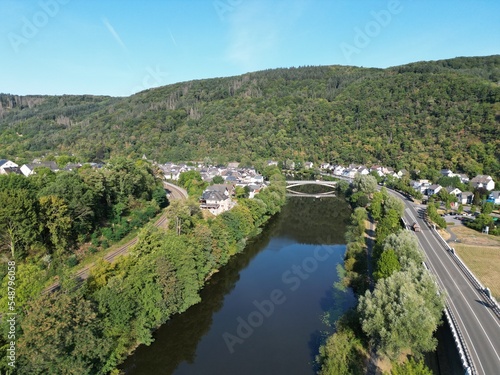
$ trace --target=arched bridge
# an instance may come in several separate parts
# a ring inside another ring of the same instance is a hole
[[[291,180],[293,181],[286,181],[287,187],[287,196],[291,196],[312,197],[316,198],[325,197],[336,197],[334,189],[336,185],[336,181],[309,180],[305,180],[299,181]],[[298,186],[304,186],[306,185],[318,185],[327,187],[331,188],[331,191],[320,193],[315,193],[313,194],[309,193],[305,193],[299,192],[292,189]]]

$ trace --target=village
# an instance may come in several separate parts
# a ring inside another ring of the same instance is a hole
[[[267,160],[264,165],[280,167],[289,172],[298,170],[315,171],[319,175],[353,179],[357,174],[364,175],[373,175],[382,180],[389,179],[396,180],[407,178],[411,188],[420,193],[425,198],[436,196],[443,190],[455,198],[451,205],[473,205],[474,192],[481,188],[488,192],[486,201],[500,206],[500,190],[495,190],[495,182],[491,176],[485,175],[477,175],[471,179],[464,173],[455,173],[449,169],[442,169],[439,174],[443,177],[452,178],[456,177],[462,185],[468,187],[468,190],[463,191],[453,186],[442,186],[428,179],[410,180],[408,171],[404,169],[398,170],[388,167],[377,165],[368,166],[351,164],[347,166],[327,163],[320,163],[316,168],[313,162],[305,162],[301,164],[288,161],[281,163],[274,160]],[[267,186],[263,176],[254,167],[240,167],[240,163],[236,162],[215,166],[200,162],[175,163],[171,162],[163,164],[152,162],[163,173],[165,180],[178,181],[182,173],[193,171],[198,171],[203,181],[209,184],[199,199],[200,208],[216,215],[231,209],[235,204],[234,198],[237,186],[244,189],[248,198],[252,198]],[[0,174],[16,173],[28,176],[34,173],[37,168],[47,168],[54,172],[75,170],[86,164],[93,168],[102,168],[104,163],[69,163],[60,169],[55,161],[36,161],[20,166],[11,160],[1,159],[0,164]]]

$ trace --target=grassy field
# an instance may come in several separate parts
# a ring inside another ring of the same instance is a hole
[[[500,249],[500,237],[496,236],[488,235],[480,233],[472,229],[468,228],[464,226],[455,226],[455,227],[448,228],[457,236],[461,243],[469,245],[492,246],[496,246]]]
[[[486,246],[474,246],[470,245],[456,244],[455,247],[457,253],[460,257],[481,282],[485,286],[489,288],[496,299],[500,301],[500,271],[499,267],[500,263],[500,247]]]
[[[461,243],[456,243],[452,245],[456,250],[460,257],[481,282],[485,286],[489,288],[496,299],[500,302],[500,238],[494,236],[482,234],[466,227],[460,226],[451,228],[452,232],[456,234]]]

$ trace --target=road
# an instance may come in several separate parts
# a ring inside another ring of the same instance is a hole
[[[111,251],[104,256],[103,259],[111,263],[118,257],[127,253],[131,247],[137,243],[139,237],[136,237],[118,248]],[[182,188],[170,183],[164,182],[163,184],[165,189],[169,192],[168,194],[169,200],[173,200],[188,199],[188,192]],[[90,272],[94,265],[93,262],[75,273],[75,278],[82,281],[86,279],[90,276]],[[155,227],[162,227],[167,225],[167,217],[165,212],[154,224]],[[44,290],[44,293],[52,292],[60,288],[60,284],[56,282]]]
[[[500,320],[483,291],[473,284],[456,262],[435,233],[425,222],[422,215],[423,208],[414,207],[412,202],[398,194],[399,198],[403,200],[406,206],[404,218],[410,226],[414,221],[420,224],[421,232],[415,233],[422,248],[426,255],[426,262],[433,274],[436,275],[439,286],[447,292],[447,302],[449,307],[456,319],[464,339],[477,374],[491,375],[500,374]]]

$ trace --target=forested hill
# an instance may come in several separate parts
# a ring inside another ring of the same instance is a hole
[[[74,154],[82,161],[105,159],[114,154],[143,156],[163,162],[202,159],[207,156],[221,162],[232,160],[244,161],[266,158],[338,162],[381,163],[389,166],[422,169],[447,167],[470,174],[483,173],[500,176],[500,55],[415,63],[386,69],[373,69],[339,66],[308,67],[267,70],[234,77],[190,81],[148,90],[126,98],[82,96],[39,96],[19,97],[4,94],[0,96],[0,159],[20,157],[22,161],[48,154]]]

